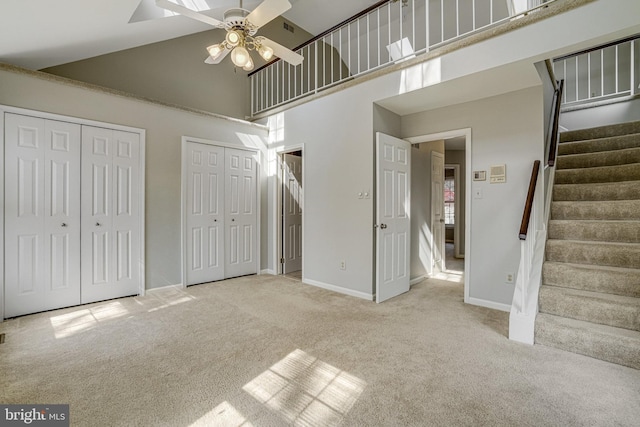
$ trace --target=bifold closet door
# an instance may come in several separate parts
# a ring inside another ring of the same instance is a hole
[[[132,295],[139,293],[141,260],[139,259],[140,245],[139,167],[140,145],[140,138],[139,134],[89,126],[82,126],[82,169],[81,173],[82,225],[81,250],[82,272],[81,302],[85,303]]]
[[[186,265],[187,285],[198,284],[225,279],[224,262],[224,152],[225,148],[216,146],[191,142],[187,144],[186,234],[186,241],[187,258]]]
[[[5,275],[5,318],[57,308],[80,304],[80,192],[80,125],[8,113],[5,116]]]
[[[226,252],[225,277],[233,277],[257,273],[257,192],[256,153],[237,149],[225,148],[225,240]]]

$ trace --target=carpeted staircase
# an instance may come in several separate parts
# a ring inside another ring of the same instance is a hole
[[[546,260],[543,266],[543,281],[539,296],[539,311],[535,328],[535,342],[619,364],[640,369],[640,122],[561,133],[546,250]]]

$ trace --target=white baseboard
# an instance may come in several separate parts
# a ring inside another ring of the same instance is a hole
[[[420,276],[410,280],[410,286],[412,286],[418,283],[429,277],[427,275],[423,275],[421,276]]]
[[[370,301],[373,301],[373,294],[369,294],[362,292],[329,284],[317,281],[311,279],[303,278],[302,281],[303,283],[318,287],[336,292],[347,295],[363,299]]]
[[[470,297],[464,301],[465,303],[497,310],[501,311],[510,312],[511,310],[511,306],[506,304],[475,298]]]
[[[276,272],[272,269],[262,269],[259,274],[262,275],[276,275]]]

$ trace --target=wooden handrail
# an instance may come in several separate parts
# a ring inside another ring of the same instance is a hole
[[[327,35],[338,29],[343,26],[348,24],[358,19],[386,3],[393,1],[394,0],[382,0],[365,9],[349,18],[345,20],[325,31],[296,47],[290,50],[296,51],[305,47],[321,39]],[[248,74],[249,77],[276,62],[280,61],[280,58],[276,58]]]
[[[533,167],[526,200],[522,220],[520,227],[519,234],[519,240],[526,240],[533,204],[534,196],[538,177],[540,165],[540,160],[535,160]]]
[[[547,166],[554,167],[557,153],[558,138],[559,120],[562,100],[564,88],[564,80],[561,80],[559,85],[554,94],[554,111],[552,129],[550,136],[549,147],[549,152]]]

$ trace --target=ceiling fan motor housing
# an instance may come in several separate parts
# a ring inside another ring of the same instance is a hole
[[[250,11],[240,8],[233,8],[227,10],[224,14],[223,20],[226,29],[233,29],[240,30],[245,32],[249,35],[253,35],[257,32],[257,28],[253,28],[251,25],[247,25],[247,22],[245,18],[249,15]]]

